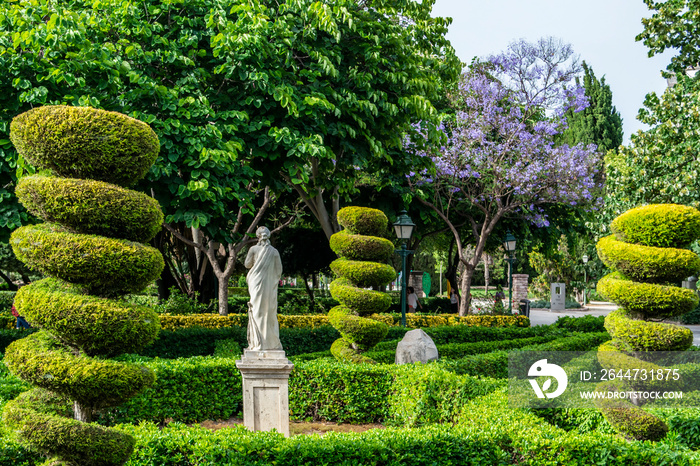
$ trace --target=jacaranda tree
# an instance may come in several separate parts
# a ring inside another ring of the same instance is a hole
[[[432,160],[434,167],[431,171],[411,176],[410,181],[420,201],[435,211],[449,227],[455,238],[460,259],[465,268],[460,284],[461,292],[460,315],[467,314],[469,307],[469,290],[473,273],[483,254],[487,241],[499,222],[504,218],[521,217],[544,225],[547,221],[539,208],[548,204],[563,204],[576,205],[591,201],[596,159],[595,146],[555,146],[555,138],[564,128],[564,111],[568,108],[584,108],[586,103],[582,88],[573,85],[566,87],[573,75],[567,72],[569,63],[561,58],[571,54],[569,48],[558,46],[553,40],[545,40],[537,46],[529,47],[521,42],[513,44],[509,50],[484,62],[475,62],[463,76],[454,99],[455,113],[453,118],[445,121],[442,128],[448,141],[440,150],[424,155]],[[474,252],[468,257],[463,252],[468,244],[474,245]],[[559,53],[548,53],[547,44],[559,47]],[[461,225],[465,225],[470,234],[464,234]]]

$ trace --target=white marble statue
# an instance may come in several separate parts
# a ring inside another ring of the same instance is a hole
[[[247,333],[250,351],[283,350],[279,337],[279,326],[277,318],[277,290],[282,271],[282,266],[279,252],[270,243],[270,230],[265,227],[259,227],[256,232],[258,243],[250,248],[245,261],[246,268],[250,269],[247,275],[247,280],[250,297],[249,308],[249,320]]]

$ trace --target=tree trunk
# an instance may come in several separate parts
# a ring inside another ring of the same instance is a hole
[[[93,412],[92,408],[82,405],[78,402],[74,400],[74,419],[83,422],[87,423],[91,423],[93,416]]]
[[[228,315],[228,285],[229,279],[231,274],[223,274],[219,277],[217,273],[218,289],[218,310],[219,314],[224,316]]]
[[[14,284],[10,278],[1,271],[0,272],[0,278],[2,278],[8,285],[10,291],[17,291],[18,287]]]
[[[308,282],[308,276],[302,273],[302,277],[305,285],[305,289],[309,298],[311,307],[310,311],[312,312],[316,312],[315,300],[313,287],[310,288]]]
[[[484,265],[485,285],[485,293],[487,297],[488,295],[489,281],[490,276],[489,271],[489,257],[490,256],[486,255],[484,261]]]
[[[475,267],[470,264],[466,265],[461,277],[460,290],[462,298],[460,299],[459,310],[459,316],[465,316],[469,313],[471,301],[470,289]]]

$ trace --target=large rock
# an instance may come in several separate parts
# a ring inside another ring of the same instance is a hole
[[[425,363],[429,361],[437,360],[438,356],[438,351],[436,346],[432,339],[421,329],[415,329],[406,333],[403,339],[399,343],[397,347],[395,361],[396,364],[405,364],[419,362]]]

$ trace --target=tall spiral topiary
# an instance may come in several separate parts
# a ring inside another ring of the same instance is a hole
[[[28,210],[47,223],[22,227],[11,234],[11,245],[17,257],[31,267],[50,277],[21,288],[16,295],[15,307],[32,325],[42,330],[8,346],[4,360],[11,372],[36,387],[7,404],[3,412],[3,420],[24,444],[49,456],[48,465],[112,466],[125,464],[133,450],[135,440],[127,434],[92,423],[93,414],[98,410],[120,404],[154,382],[154,373],[142,366],[107,359],[121,353],[132,352],[154,340],[159,330],[159,318],[152,309],[119,301],[119,295],[139,291],[160,275],[165,263],[157,250],[142,243],[150,240],[161,227],[163,215],[157,202],[148,196],[125,188],[142,178],[159,153],[159,139],[147,124],[121,114],[88,108],[46,105],[15,117],[11,125],[11,139],[20,154],[38,169],[40,174],[21,178],[15,193]]]
[[[337,360],[356,363],[376,363],[362,354],[380,342],[388,333],[388,325],[365,316],[386,311],[392,303],[389,294],[367,288],[385,286],[397,276],[395,270],[386,263],[395,249],[389,240],[380,237],[387,229],[388,219],[382,212],[376,209],[357,207],[347,207],[340,210],[337,216],[338,222],[345,229],[330,237],[330,248],[340,257],[331,264],[331,268],[338,278],[331,283],[330,288],[331,295],[341,304],[329,310],[329,320],[342,336],[331,345],[331,351]]]
[[[611,224],[613,235],[601,239],[597,245],[598,255],[614,272],[599,280],[597,289],[603,296],[619,305],[620,309],[609,314],[605,320],[605,326],[613,339],[599,348],[598,359],[604,369],[625,372],[629,369],[639,369],[646,372],[661,369],[644,354],[653,351],[684,351],[692,345],[693,337],[691,330],[680,326],[655,322],[687,313],[697,306],[698,298],[692,290],[675,286],[687,277],[700,272],[700,258],[688,248],[691,242],[700,237],[700,211],[690,207],[670,204],[659,204],[635,208],[620,215]],[[642,400],[635,404],[625,400],[598,400],[597,405],[608,421],[618,432],[637,440],[658,440],[666,435],[668,428],[663,421],[641,409]],[[672,389],[673,381],[644,380],[623,378],[601,384],[598,389],[603,391],[630,390],[649,390],[662,386]]]

